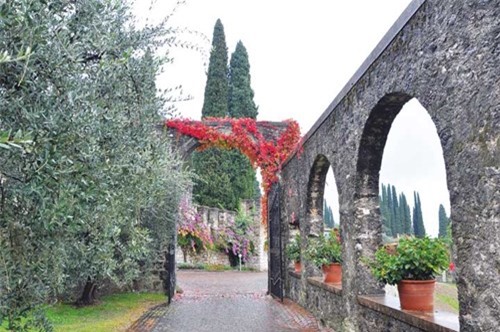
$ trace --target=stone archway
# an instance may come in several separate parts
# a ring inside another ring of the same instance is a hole
[[[176,146],[181,156],[187,158],[191,152],[198,148],[216,147],[237,149],[248,157],[252,164],[261,168],[262,180],[262,185],[264,193],[261,200],[261,214],[263,224],[268,226],[268,242],[269,246],[268,253],[268,292],[283,301],[283,271],[284,265],[282,249],[282,233],[280,213],[280,200],[281,192],[278,180],[278,174],[281,169],[282,164],[296,148],[300,137],[298,125],[295,121],[288,120],[284,122],[272,122],[262,121],[258,122],[252,119],[211,118],[203,121],[196,121],[180,119],[167,120],[165,125],[171,138]],[[175,271],[170,271],[170,280],[175,280]]]

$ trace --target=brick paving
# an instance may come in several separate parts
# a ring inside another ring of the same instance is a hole
[[[307,332],[332,331],[320,327],[315,318],[307,311],[291,301],[286,300],[282,303],[266,295],[267,285],[267,273],[227,271],[223,272],[179,271],[177,275],[177,283],[183,290],[183,294],[177,294],[170,306],[162,305],[156,307],[149,311],[136,322],[128,331],[133,332],[158,332],[162,331],[189,332],[222,332],[226,331],[237,332],[285,332],[298,331]]]

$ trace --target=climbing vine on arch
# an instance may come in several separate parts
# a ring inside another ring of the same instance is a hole
[[[278,138],[276,139],[267,140],[264,136],[258,129],[256,120],[249,118],[207,118],[204,120],[212,125],[208,125],[204,122],[187,119],[175,119],[167,120],[165,124],[168,128],[176,129],[179,134],[186,135],[197,139],[201,144],[198,150],[202,150],[212,147],[224,148],[229,149],[235,148],[239,150],[248,157],[253,166],[261,169],[263,194],[261,201],[263,223],[267,225],[267,205],[269,192],[273,183],[277,182],[278,178],[278,173],[281,169],[282,165],[286,160],[295,150],[300,139],[300,131],[298,123],[293,120],[288,120],[284,121],[287,125]],[[219,127],[231,125],[232,130],[229,132],[222,132]],[[261,127],[264,122],[260,122]],[[272,125],[268,124],[271,129]]]

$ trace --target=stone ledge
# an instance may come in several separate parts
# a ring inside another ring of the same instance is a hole
[[[293,278],[301,279],[301,274],[294,271],[294,270],[290,270],[288,271],[290,276],[295,277]]]
[[[426,331],[437,332],[459,332],[459,325],[458,316],[450,312],[436,311],[433,313],[427,313],[408,311],[404,311],[400,309],[399,298],[392,296],[377,295],[375,296],[358,296],[358,303],[374,311],[376,311]]]
[[[341,296],[342,294],[342,285],[340,284],[332,284],[323,282],[323,278],[321,277],[307,277],[307,282],[312,285],[323,289],[327,291],[335,294]]]

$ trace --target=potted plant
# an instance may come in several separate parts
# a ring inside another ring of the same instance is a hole
[[[290,260],[294,262],[294,268],[295,272],[300,273],[301,271],[301,242],[300,233],[297,233],[293,239],[289,242],[286,248],[286,252],[287,256]]]
[[[342,251],[339,230],[335,227],[326,236],[322,235],[316,238],[310,240],[306,252],[306,256],[313,264],[322,269],[324,277],[324,282],[338,284],[342,282],[342,271],[341,267],[342,259]]]
[[[400,239],[400,240],[393,254],[384,247],[379,248],[375,254],[375,259],[369,263],[372,272],[378,281],[392,285],[397,284],[401,307],[402,310],[433,311],[435,280],[434,276],[447,268],[449,264],[449,256],[446,244],[441,239],[425,237],[422,238],[410,237]]]

